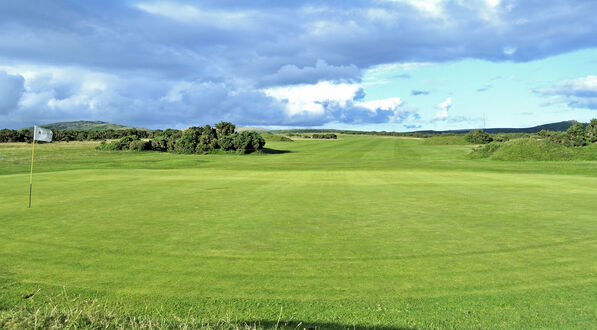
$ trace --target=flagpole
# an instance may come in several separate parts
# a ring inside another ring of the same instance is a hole
[[[33,168],[34,164],[34,160],[35,140],[35,134],[36,128],[34,124],[34,129],[32,147],[32,154],[30,170],[30,182],[29,199],[29,203],[28,208],[31,208],[31,204],[32,186]]]

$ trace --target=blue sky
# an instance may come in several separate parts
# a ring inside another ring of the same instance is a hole
[[[586,121],[597,116],[597,1],[458,0],[252,1],[229,0],[223,1],[47,1],[40,2],[0,1],[0,127],[17,128],[37,123],[77,120],[99,120],[153,128],[177,127],[210,124],[223,120],[246,126],[277,127],[320,127],[375,130],[453,129],[481,127],[523,127],[570,119]]]

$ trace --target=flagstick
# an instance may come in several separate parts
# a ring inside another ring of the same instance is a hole
[[[30,183],[29,200],[29,204],[28,208],[31,208],[31,204],[32,186],[32,179],[34,162],[34,158],[35,142],[35,133],[36,129],[34,124],[34,130],[32,148],[32,154],[30,172]]]

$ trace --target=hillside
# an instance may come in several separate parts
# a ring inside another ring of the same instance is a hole
[[[483,130],[489,133],[536,133],[542,130],[555,131],[565,131],[571,126],[574,121],[570,120],[571,121],[565,121],[553,123],[545,124],[537,126],[525,128],[488,128]],[[433,130],[421,131],[417,132],[424,133],[467,133],[472,129],[462,129],[460,130],[432,131]],[[582,124],[585,126],[588,124],[584,123]]]
[[[83,120],[79,121],[60,122],[42,125],[39,126],[53,130],[65,130],[88,131],[94,130],[98,131],[102,131],[110,129],[116,130],[131,129],[133,128],[141,130],[149,130],[149,129],[138,127],[133,127],[116,124],[100,121],[84,121]],[[32,127],[22,128],[25,129],[32,129]]]

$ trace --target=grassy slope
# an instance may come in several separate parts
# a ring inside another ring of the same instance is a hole
[[[28,326],[27,314],[52,299],[66,315],[77,301],[92,301],[92,317],[144,315],[157,324],[255,324],[272,327],[279,320],[318,326],[463,327],[591,327],[596,321],[597,226],[594,203],[597,192],[597,162],[514,162],[466,159],[467,146],[422,145],[422,140],[342,136],[337,140],[298,140],[293,143],[268,142],[268,147],[292,151],[287,153],[242,156],[230,155],[177,155],[157,153],[99,152],[86,143],[39,145],[34,186],[34,208],[26,209],[29,147],[21,144],[0,144],[0,246],[0,322]],[[64,289],[77,300],[59,298]],[[41,288],[30,300],[22,297]]]
[[[478,146],[474,151],[469,154],[469,158],[488,158],[494,160],[523,161],[573,161],[577,160],[586,161],[597,161],[597,144],[592,144],[582,147],[570,147],[554,144],[546,140],[538,140],[534,138],[522,138],[508,141],[504,143],[493,142],[493,143]]]

